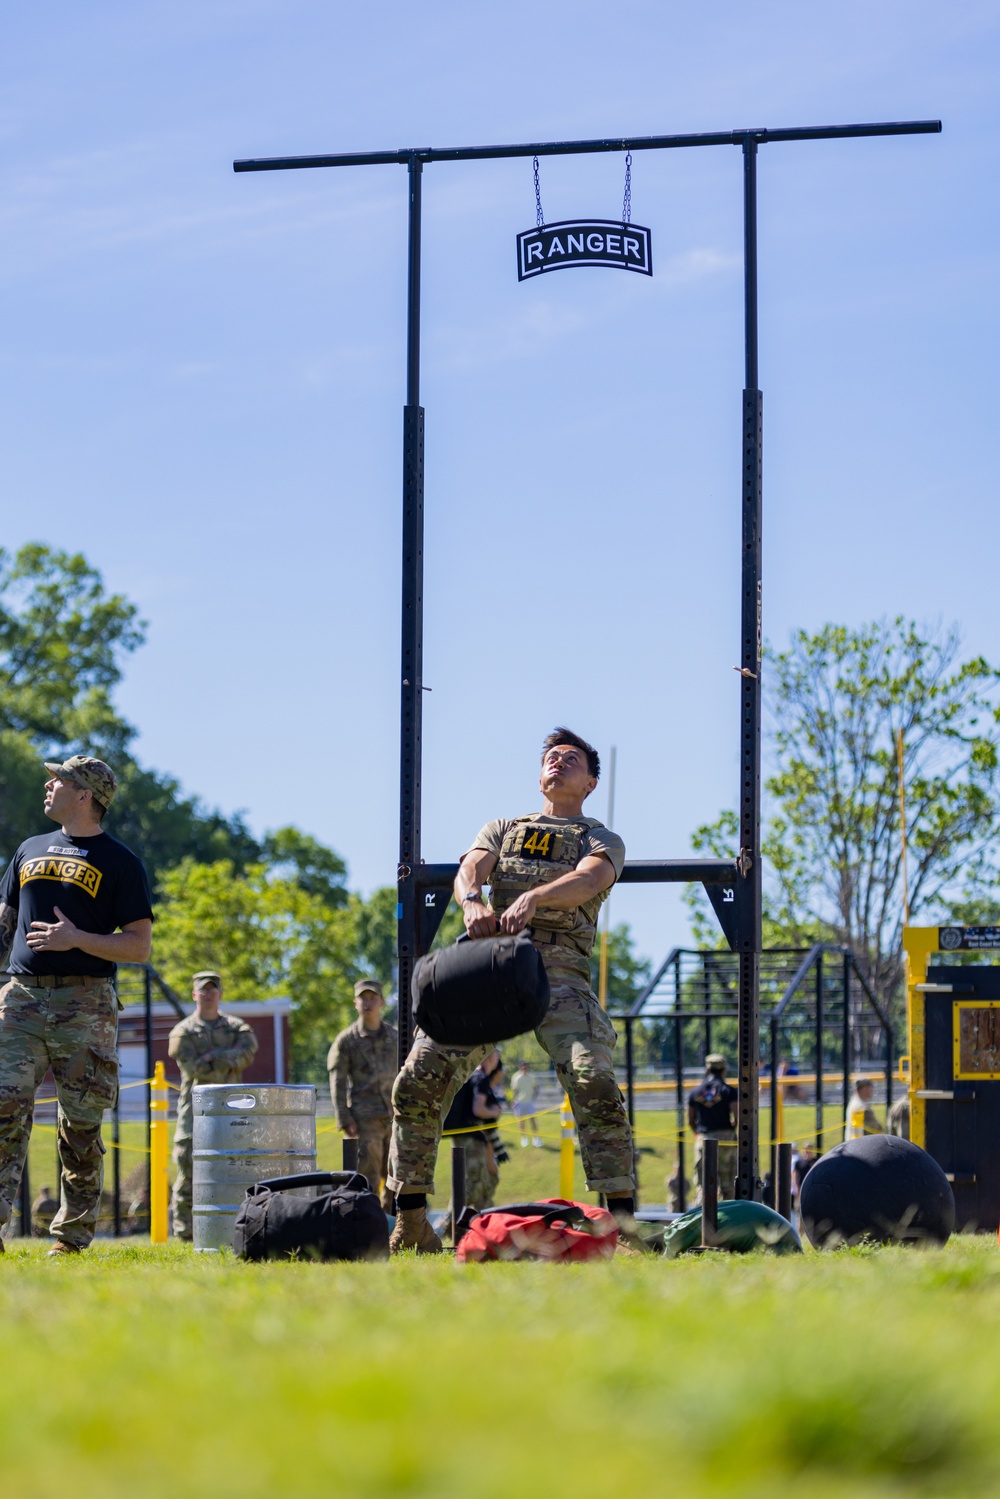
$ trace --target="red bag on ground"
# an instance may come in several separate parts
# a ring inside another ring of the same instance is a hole
[[[618,1226],[612,1214],[604,1209],[562,1199],[550,1199],[533,1203],[509,1205],[487,1210],[475,1216],[457,1248],[456,1257],[459,1262],[528,1259],[572,1262],[596,1259],[609,1259],[615,1254]]]

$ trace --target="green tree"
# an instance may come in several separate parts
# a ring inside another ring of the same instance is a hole
[[[325,1077],[324,1058],[332,1037],[352,1019],[353,984],[363,971],[358,959],[357,900],[335,909],[320,895],[304,890],[295,878],[276,876],[265,864],[253,864],[240,873],[229,859],[201,865],[189,859],[163,874],[155,924],[152,960],[176,991],[186,993],[192,972],[211,967],[224,974],[224,996],[230,1000],[257,1000],[286,995],[292,1000],[292,1071],[299,1080],[321,1081]]]
[[[125,658],[143,642],[145,628],[134,605],[121,594],[107,593],[100,574],[82,556],[31,543],[12,555],[0,549],[0,856],[5,862],[24,838],[49,827],[42,811],[43,760],[78,752],[95,753],[111,762],[119,776],[122,790],[106,821],[107,829],[123,839],[142,857],[153,879],[187,855],[202,861],[230,858],[239,869],[261,856],[261,849],[238,814],[230,819],[183,795],[176,779],[142,768],[129,752],[135,731],[116,711],[110,695],[121,678]]]
[[[980,657],[958,664],[958,631],[933,631],[899,618],[866,625],[856,631],[830,624],[817,633],[795,632],[789,651],[766,657],[764,683],[773,728],[769,736],[775,771],[766,781],[766,824],[763,838],[766,940],[802,946],[820,938],[849,946],[876,992],[889,1001],[898,993],[901,975],[902,870],[896,736],[902,732],[908,843],[908,883],[911,920],[952,912],[989,897],[997,882],[996,835],[1000,819],[997,692],[1000,673]],[[736,817],[728,811],[715,823],[697,830],[695,848],[724,856],[736,851]]]
[[[348,900],[346,887],[347,867],[343,859],[333,850],[293,826],[287,826],[265,835],[262,846],[263,857],[270,866],[278,871],[285,869],[306,893],[317,896],[332,908],[337,909],[346,905]]]
[[[639,957],[635,952],[631,929],[627,923],[620,923],[608,929],[608,976],[607,1007],[610,1012],[624,1013],[629,1009],[649,982],[651,975],[651,964],[648,959]],[[600,957],[602,938],[600,932],[591,957],[592,987],[595,993],[599,992]]]

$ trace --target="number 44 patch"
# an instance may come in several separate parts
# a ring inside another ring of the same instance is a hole
[[[522,854],[537,859],[552,860],[555,850],[555,835],[551,830],[544,833],[537,829],[531,831],[524,841],[522,847]]]

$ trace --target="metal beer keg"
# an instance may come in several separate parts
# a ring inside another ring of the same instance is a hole
[[[261,1180],[316,1170],[316,1088],[312,1085],[271,1085],[210,1084],[193,1087],[193,1245],[198,1252],[232,1248],[235,1219],[248,1187]],[[314,1189],[306,1188],[296,1194],[311,1198]]]

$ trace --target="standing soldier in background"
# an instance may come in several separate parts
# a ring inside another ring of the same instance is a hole
[[[373,1191],[381,1191],[382,1206],[386,1212],[393,1212],[393,1195],[384,1187],[392,1122],[392,1088],[397,1072],[397,1030],[382,1019],[383,999],[381,983],[366,977],[355,984],[355,1005],[359,1019],[338,1035],[330,1048],[327,1061],[331,1095],[338,1127],[347,1138],[359,1140],[358,1170],[366,1176]]]
[[[238,1082],[242,1073],[255,1056],[259,1045],[252,1029],[243,1019],[220,1012],[222,981],[217,972],[203,970],[192,977],[195,1012],[175,1025],[169,1035],[168,1054],[177,1064],[182,1076],[173,1152],[177,1170],[172,1199],[173,1232],[180,1240],[191,1240],[193,1231],[192,1204],[193,1089],[196,1084],[217,1084]]]
[[[700,1205],[702,1193],[702,1167],[705,1139],[716,1139],[721,1143],[718,1158],[718,1189],[720,1201],[734,1198],[737,1166],[735,1144],[738,1091],[726,1082],[726,1058],[719,1054],[711,1054],[705,1057],[706,1075],[702,1083],[690,1094],[688,1104],[688,1121],[695,1134],[694,1168]]]
[[[100,1136],[103,1113],[115,1103],[118,1088],[116,971],[118,962],[146,963],[151,949],[152,907],[146,872],[135,854],[101,827],[118,788],[114,773],[102,760],[75,754],[63,764],[45,764],[52,777],[45,784],[44,814],[60,828],[28,839],[19,846],[0,884],[0,1006],[0,1227],[10,1219],[28,1147],[36,1089],[51,1066],[58,1099],[57,1147],[60,1165],[60,1204],[49,1229],[56,1242],[49,1255],[73,1254],[88,1246],[95,1233],[102,1186],[104,1147]]]
[[[845,1139],[861,1138],[869,1134],[885,1133],[884,1128],[873,1108],[874,1086],[872,1079],[866,1076],[860,1076],[855,1079],[854,1092],[848,1103],[847,1114],[845,1122]]]

